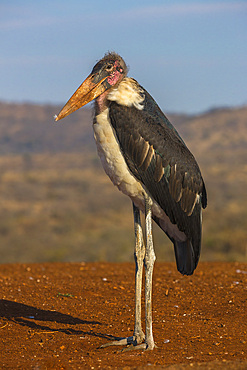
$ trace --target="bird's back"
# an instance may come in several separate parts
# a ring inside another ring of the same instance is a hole
[[[156,222],[167,234],[174,244],[178,268],[181,273],[191,274],[198,263],[201,244],[201,207],[205,208],[207,200],[205,187],[198,164],[193,156],[175,129],[149,94],[143,88],[138,85],[143,102],[139,107],[123,105],[116,101],[111,101],[109,107],[109,117],[121,149],[122,154],[131,172],[151,197],[165,213],[168,217],[172,225],[176,226],[181,233],[185,234],[184,241],[181,235],[171,235],[167,226],[167,221],[155,215],[152,216]]]

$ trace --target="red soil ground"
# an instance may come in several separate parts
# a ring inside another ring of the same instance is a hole
[[[57,369],[110,368],[141,368],[190,369],[247,369],[246,353],[247,341],[246,298],[247,263],[201,263],[192,277],[181,276],[173,263],[155,263],[153,290],[153,322],[154,338],[158,348],[152,351],[127,351],[123,353],[119,347],[98,348],[104,343],[115,337],[131,336],[134,324],[134,264],[82,263],[46,263],[42,264],[18,264],[0,265],[1,292],[0,297],[0,369]]]

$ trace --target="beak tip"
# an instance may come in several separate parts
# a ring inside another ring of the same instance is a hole
[[[55,122],[59,120],[58,116],[55,114],[53,117]]]

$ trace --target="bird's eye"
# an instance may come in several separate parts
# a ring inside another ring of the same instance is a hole
[[[106,67],[106,71],[111,71],[113,67],[111,64],[108,64]]]

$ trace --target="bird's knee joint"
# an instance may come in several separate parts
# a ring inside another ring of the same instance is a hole
[[[144,264],[146,269],[152,268],[156,259],[156,257],[154,253],[153,253],[148,256],[146,255],[144,260]]]

